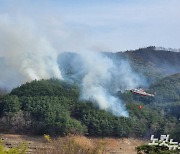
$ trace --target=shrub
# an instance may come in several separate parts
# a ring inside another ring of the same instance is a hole
[[[21,143],[17,145],[19,146],[16,147],[13,147],[8,149],[3,146],[2,141],[0,141],[0,154],[26,154],[27,148],[27,147],[25,143]]]

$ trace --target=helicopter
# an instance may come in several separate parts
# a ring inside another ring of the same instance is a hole
[[[146,96],[154,97],[155,95],[156,94],[151,94],[147,92],[141,88],[136,88],[138,89],[134,89],[128,90],[131,92],[139,95]]]

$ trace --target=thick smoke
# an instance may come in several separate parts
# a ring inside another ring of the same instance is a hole
[[[87,52],[81,52],[80,55],[70,54],[63,54],[59,56],[59,61],[63,76],[66,76],[65,80],[71,81],[78,82],[81,87],[81,99],[85,100],[89,100],[99,106],[99,108],[106,110],[112,113],[117,116],[123,116],[128,117],[128,112],[127,112],[123,103],[120,99],[116,97],[116,93],[120,90],[124,90],[134,88],[140,86],[140,83],[144,83],[144,80],[137,74],[132,71],[128,61],[122,59],[121,57],[117,58],[110,57],[103,53],[97,52],[91,52],[85,51]],[[67,73],[67,69],[70,70]]]
[[[113,76],[112,72],[116,69],[114,64],[112,60],[106,57],[104,57],[97,53],[86,53],[85,55],[81,55],[83,56],[84,64],[86,65],[87,73],[84,77],[82,81],[82,99],[87,99],[93,102],[97,103],[100,108],[103,109],[107,110],[118,116],[123,116],[127,117],[128,116],[128,112],[126,111],[124,106],[120,100],[111,94],[108,88],[110,88],[110,85],[113,80]]]
[[[119,57],[119,62],[116,63],[116,60],[107,56],[100,54],[102,53],[98,53],[92,52],[87,54],[87,51],[86,54],[82,54],[82,58],[86,67],[86,73],[82,81],[82,98],[90,100],[98,104],[98,106],[102,109],[104,109],[111,112],[112,113],[117,116],[123,116],[128,117],[128,112],[127,112],[123,103],[120,99],[115,96],[118,90],[122,90],[129,89],[139,86],[140,84],[139,76],[132,71],[128,62],[120,58]]]
[[[52,47],[47,38],[38,32],[38,30],[33,23],[26,19],[22,17],[11,17],[6,14],[2,14],[4,15],[0,15],[0,54],[5,57],[4,70],[1,70],[0,78],[1,78],[1,82],[6,82],[2,80],[6,80],[6,76],[11,75],[6,70],[11,70],[15,71],[16,76],[11,76],[11,80],[16,80],[16,84],[22,83],[26,81],[30,81],[35,79],[40,80],[38,79],[46,78],[45,79],[54,77],[62,79],[61,73],[58,67],[57,62],[57,54],[56,50]],[[8,86],[13,88],[10,85]]]
[[[74,58],[60,57],[59,63],[57,62],[58,52],[59,49],[54,48],[43,31],[43,33],[39,31],[41,27],[39,27],[30,20],[21,16],[22,17],[11,17],[5,13],[4,15],[0,15],[0,54],[5,58],[1,61],[0,70],[0,86],[10,89],[15,87],[22,83],[36,79],[46,79],[54,77],[55,78],[64,79],[67,81],[76,82],[81,88],[81,94],[80,99],[89,100],[97,105],[101,109],[107,110],[117,116],[123,116],[128,117],[128,114],[122,101],[118,98],[116,96],[117,91],[138,87],[140,82],[140,77],[131,70],[129,63],[121,58],[115,59],[103,53],[86,51],[75,54]]]

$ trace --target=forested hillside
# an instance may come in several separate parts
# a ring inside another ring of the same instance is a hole
[[[168,76],[158,81],[157,81],[150,86],[150,88],[151,90],[156,92],[156,97],[155,95],[156,102],[162,103],[165,104],[163,103],[175,102],[180,100],[180,73],[176,73],[176,74]]]
[[[124,52],[119,52],[114,54],[120,57],[124,57],[126,60],[127,58],[130,63],[132,68],[136,71],[143,74],[145,76],[146,76],[147,81],[151,83],[166,76],[167,75],[169,75],[180,72],[180,52],[169,51],[168,49],[162,48],[157,48],[154,46],[149,46],[151,47],[141,48],[136,50],[132,50]]]
[[[145,77],[149,85],[146,85],[147,92],[154,93],[156,97],[146,97],[133,94],[128,90],[118,91],[112,94],[121,99],[129,113],[129,117],[114,116],[113,114],[99,108],[97,104],[92,101],[84,101],[81,97],[81,81],[86,72],[82,63],[82,59],[78,54],[72,53],[65,53],[61,54],[58,60],[62,74],[65,79],[64,81],[56,79],[42,80],[33,80],[35,81],[25,83],[14,89],[8,94],[6,90],[0,89],[0,130],[4,132],[39,134],[63,135],[70,134],[82,134],[92,136],[134,137],[149,138],[150,134],[158,135],[165,134],[171,134],[178,141],[180,137],[180,128],[179,124],[180,114],[180,75],[178,72],[180,67],[179,54],[174,52],[157,50],[153,47],[149,47],[133,51],[129,51],[122,53],[103,53],[103,55],[112,58],[118,67],[120,65],[119,60],[128,60],[134,72],[138,73]],[[169,71],[169,67],[174,69]],[[175,72],[176,74],[170,75]]]
[[[124,93],[119,97],[123,97],[127,108],[130,114],[129,118],[121,117],[117,117],[103,110],[100,110],[90,102],[79,101],[79,88],[75,86],[56,79],[48,80],[34,81],[20,86],[20,87],[13,89],[11,93],[7,95],[2,95],[0,99],[0,121],[1,123],[0,130],[9,132],[24,133],[43,134],[45,133],[55,135],[63,135],[71,133],[76,134],[83,134],[93,136],[135,137],[149,137],[150,134],[160,135],[166,133],[174,132],[178,133],[178,116],[172,114],[167,119],[166,115],[162,114],[158,111],[163,108],[148,107],[150,106],[144,104],[133,99],[132,93]],[[141,109],[137,108],[140,104],[144,107]]]
[[[178,72],[180,72],[180,52],[169,51],[168,49],[161,49],[155,47],[155,46],[151,46],[146,48],[141,48],[137,50],[131,51],[127,51],[123,53],[126,56],[133,62],[137,64],[147,66],[149,65],[153,66],[163,73],[166,74],[172,74]],[[120,54],[122,53],[118,53],[116,54]]]

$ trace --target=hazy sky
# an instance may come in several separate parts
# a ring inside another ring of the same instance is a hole
[[[50,42],[60,50],[95,50],[118,51],[138,48],[151,45],[160,46],[168,48],[180,48],[180,0],[98,0],[26,0],[0,0],[0,18],[4,18],[4,16],[8,16],[13,20],[20,22],[26,23],[27,26],[29,23],[35,26],[41,34],[49,38]]]

